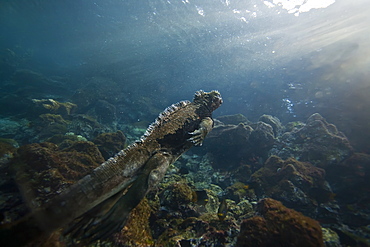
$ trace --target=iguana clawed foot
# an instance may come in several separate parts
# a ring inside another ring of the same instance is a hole
[[[194,135],[192,137],[187,140],[193,143],[197,146],[201,146],[202,144],[202,143],[207,135],[212,129],[213,125],[213,120],[209,117],[205,117],[200,124],[200,128],[188,134]]]

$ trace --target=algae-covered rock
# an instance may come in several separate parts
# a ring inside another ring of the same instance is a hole
[[[248,124],[251,122],[242,114],[236,114],[234,115],[225,115],[217,117],[217,120],[221,121],[223,124],[228,125],[237,125],[241,123]]]
[[[240,247],[245,246],[279,246],[294,247],[298,246],[307,247],[315,247],[324,246],[324,243],[320,224],[316,221],[294,210],[287,208],[277,201],[269,198],[267,198],[260,201],[257,206],[257,210],[260,216],[255,216],[249,219],[244,220],[241,226],[240,232],[238,236],[236,246]]]
[[[341,220],[344,223],[350,226],[365,229],[370,223],[370,195],[369,191],[370,185],[370,155],[361,153],[354,153],[352,156],[339,164],[330,166],[326,169],[327,173],[327,178],[331,185],[335,194],[335,198],[340,206]]]
[[[51,114],[40,114],[39,119],[33,122],[34,126],[34,127],[38,132],[37,136],[37,140],[41,140],[43,141],[48,138],[52,137],[53,135],[60,134],[64,134],[67,132],[68,128],[68,124],[69,122],[64,119],[61,115]]]
[[[232,170],[241,165],[248,164],[254,165],[260,163],[260,160],[267,158],[268,151],[271,149],[275,141],[275,136],[273,126],[264,122],[260,121],[255,124],[247,125],[240,123],[237,125],[216,125],[205,141],[205,150],[213,156],[212,165],[215,169]],[[262,119],[271,119],[266,117],[262,117]],[[273,119],[278,123],[279,119]]]
[[[262,157],[266,157],[267,153],[272,147],[275,141],[274,129],[273,128],[270,124],[264,122],[258,121],[255,128],[252,132],[250,136],[249,141],[253,147],[253,152],[258,156]]]
[[[2,158],[8,159],[12,158],[14,153],[15,153],[17,146],[18,148],[18,143],[14,140],[12,139],[0,138],[0,160],[4,159]]]
[[[117,153],[124,148],[126,140],[126,138],[122,131],[118,131],[115,133],[105,133],[101,134],[95,138],[93,142],[96,144],[104,158],[107,159],[111,157]]]
[[[70,102],[64,102],[66,103],[59,102],[53,99],[32,99],[32,101],[36,106],[38,108],[37,111],[48,113],[57,114],[61,115],[65,117],[70,115],[76,110],[77,106],[77,105]]]
[[[176,183],[171,184],[163,190],[159,196],[160,200],[162,206],[165,206],[172,209],[179,209],[181,206],[189,204],[193,200],[193,196],[192,189],[184,182],[180,182]]]
[[[104,160],[96,146],[90,142],[76,142],[70,147],[59,151],[58,146],[52,143],[31,144],[23,146],[18,149],[18,155],[14,160],[12,165],[15,172],[16,181],[27,201],[32,200],[35,205],[41,205],[49,199],[58,194],[73,183],[87,174],[93,169],[100,165]]]
[[[153,239],[149,223],[149,218],[153,210],[150,205],[147,199],[144,199],[131,211],[129,219],[127,223],[120,233],[114,236],[114,245],[126,246],[128,247],[133,246],[131,247],[142,246],[152,246],[154,243],[154,239]]]
[[[276,156],[271,156],[262,167],[251,176],[250,183],[258,196],[262,197],[267,196],[281,201],[286,205],[308,215],[313,216],[319,203],[327,202],[333,199],[333,193],[329,185],[325,180],[325,172],[323,169],[316,167],[309,163],[301,162],[291,158],[286,160],[285,161]]]
[[[326,247],[340,247],[343,245],[341,245],[339,237],[337,233],[329,228],[322,228],[323,237],[324,243]]]
[[[20,95],[24,97],[29,97],[31,94],[34,97],[44,97],[50,95],[51,91],[52,93],[62,95],[66,95],[70,93],[69,90],[61,80],[54,78],[50,78],[36,71],[31,70],[27,69],[17,69],[13,74],[11,79],[11,83],[16,89],[16,94]]]
[[[112,104],[104,100],[98,100],[94,106],[94,112],[99,122],[104,123],[112,124],[112,122],[116,120],[116,107]]]
[[[271,151],[271,153],[285,159],[289,157],[293,157],[301,161],[308,161],[320,167],[324,168],[332,164],[337,164],[350,156],[354,152],[347,138],[342,132],[338,131],[335,125],[328,123],[320,114],[316,113],[309,117],[305,125],[300,128],[293,128],[291,132],[284,133],[279,139],[280,145]]]
[[[101,124],[94,118],[88,115],[82,114],[74,114],[71,118],[70,122],[68,125],[68,132],[71,132],[77,135],[80,135],[85,137],[89,140],[93,140],[96,136],[102,133],[112,132],[112,129],[106,127]]]
[[[259,122],[260,121],[270,125],[273,129],[275,137],[279,135],[283,129],[283,127],[279,119],[276,117],[269,115],[263,115],[259,118]]]
[[[250,126],[247,126],[243,124],[237,125],[226,125],[216,126],[209,135],[205,141],[205,146],[207,151],[213,155],[214,159],[211,165],[215,168],[225,170],[230,170],[238,166],[242,160],[248,159],[248,157],[251,153],[251,148],[249,142],[249,138],[253,130]]]

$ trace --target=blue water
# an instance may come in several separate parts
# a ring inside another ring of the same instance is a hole
[[[368,40],[367,15],[368,5],[366,1],[351,3],[347,1],[337,1],[325,8],[313,9],[307,12],[288,11],[280,6],[268,6],[261,1],[143,1],[36,1],[5,1],[1,7],[1,50],[9,49],[25,60],[19,67],[27,67],[41,73],[78,78],[79,88],[88,81],[87,77],[103,76],[117,81],[121,86],[142,95],[151,97],[154,89],[170,102],[190,97],[196,89],[219,89],[223,94],[226,102],[218,114],[242,113],[253,119],[264,113],[275,115],[287,120],[306,117],[316,111],[332,112],[343,109],[341,104],[353,103],[349,92],[367,87],[366,77],[368,73]],[[164,107],[168,102],[157,102]],[[75,82],[66,87],[76,87]]]
[[[84,140],[91,140],[102,132],[122,130],[130,143],[143,133],[146,127],[166,107],[181,100],[191,100],[196,90],[218,90],[222,95],[224,104],[214,112],[214,117],[241,113],[254,123],[264,114],[275,116],[285,125],[293,121],[305,121],[314,113],[318,113],[345,134],[356,152],[370,154],[370,14],[370,0],[287,1],[269,0],[102,0],[2,0],[0,4],[0,138],[14,139],[15,146],[44,141],[53,134],[59,134],[50,126],[46,135],[38,124],[40,113],[34,106],[31,99],[50,99],[77,104],[77,113],[86,117],[92,114],[103,127],[95,133],[92,126],[76,126],[68,127],[81,132],[69,133],[66,128],[62,134],[77,135]],[[252,162],[256,171],[264,160],[258,156],[245,162]],[[191,153],[183,160],[195,160],[193,165],[200,163],[201,157]],[[365,181],[369,173],[361,172],[362,167],[357,163],[359,172],[354,174]],[[354,182],[341,173],[338,182],[346,181],[349,185]],[[232,184],[227,175],[221,179],[228,187]],[[369,199],[357,198],[360,206]],[[342,206],[352,212],[345,199]],[[100,114],[95,104],[100,101]],[[104,115],[104,107],[110,110]]]

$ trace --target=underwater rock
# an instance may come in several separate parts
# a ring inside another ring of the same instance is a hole
[[[269,197],[283,202],[287,206],[312,217],[316,216],[317,207],[321,203],[327,202],[333,199],[333,193],[329,185],[325,180],[325,172],[323,169],[316,167],[309,163],[300,162],[292,158],[285,160],[285,161],[276,156],[271,156],[259,170],[252,174],[250,181],[251,186],[259,197]]]
[[[29,99],[26,98],[20,95],[18,95],[14,93],[7,93],[3,95],[0,94],[0,111],[2,116],[6,116],[23,115],[27,114],[28,112],[32,110],[32,108]]]
[[[368,198],[368,188],[370,188],[370,155],[361,153],[354,153],[352,156],[337,165],[333,166],[329,166],[326,170],[327,175],[327,179],[330,183],[333,189],[336,194],[336,199],[345,204],[352,204],[358,202],[364,198]]]
[[[249,142],[253,148],[253,151],[256,156],[264,157],[265,158],[267,157],[267,153],[272,147],[275,141],[274,129],[273,128],[270,124],[263,122],[259,121],[254,129],[251,134],[249,140]]]
[[[104,158],[107,159],[113,156],[121,150],[124,149],[126,138],[122,131],[118,131],[114,133],[104,133],[99,135],[95,138],[93,142],[96,144]]]
[[[276,117],[269,115],[262,115],[259,119],[258,121],[260,121],[270,125],[273,129],[274,135],[276,137],[282,132],[283,128],[283,127],[279,119]]]
[[[113,246],[118,246],[116,245],[123,246],[153,246],[154,241],[149,223],[149,218],[153,210],[147,199],[143,199],[132,211],[126,226],[122,229],[120,233],[114,235],[114,241]]]
[[[35,142],[44,141],[48,138],[52,137],[53,135],[60,134],[64,134],[67,132],[68,124],[69,122],[64,119],[61,115],[51,114],[41,114],[38,119],[33,122],[34,128],[37,132],[37,135],[33,138]]]
[[[11,49],[7,48],[8,49],[1,49],[0,52],[0,74],[2,78],[7,79],[3,81],[5,81],[9,79],[12,74],[13,74],[17,67],[22,61],[24,59]]]
[[[249,125],[251,122],[242,114],[237,114],[233,115],[225,115],[217,117],[217,120],[222,122],[223,124],[228,125],[237,125],[241,123]]]
[[[122,90],[120,86],[116,82],[109,78],[101,77],[94,77],[88,80],[91,80],[84,87],[77,90],[71,98],[72,102],[76,103],[79,107],[77,112],[81,114],[86,114],[88,110],[95,106],[95,103],[101,100],[107,101],[111,104],[115,104],[117,100],[121,98],[117,95]]]
[[[83,136],[89,140],[92,140],[97,136],[102,133],[105,133],[117,131],[115,129],[101,124],[94,118],[88,115],[82,114],[76,114],[72,116],[68,125],[68,132],[71,132],[77,135],[79,135]]]
[[[260,216],[255,216],[242,222],[240,232],[238,236],[236,246],[240,247],[245,246],[277,246],[277,242],[279,246],[296,247],[296,246],[313,247],[324,246],[322,232],[320,224],[316,221],[292,209],[287,208],[277,201],[269,198],[267,198],[260,201],[257,206],[257,210]]]
[[[10,161],[13,157],[16,151],[17,144],[13,139],[8,139],[0,138],[0,203],[0,220],[1,224],[9,223],[17,220],[23,216],[28,212],[28,208],[23,204],[23,200],[15,182],[13,175],[10,171]]]
[[[98,100],[94,106],[94,112],[98,121],[102,123],[107,123],[112,124],[116,119],[116,107],[112,104],[104,100]]]
[[[37,205],[41,205],[54,196],[60,193],[76,181],[81,178],[104,161],[97,147],[92,142],[76,142],[70,147],[63,150],[59,150],[57,145],[50,143],[31,144],[23,146],[18,149],[18,154],[12,162],[12,166],[15,173],[16,180],[24,196],[35,204],[32,208]]]
[[[237,182],[226,188],[224,192],[227,197],[238,203],[239,202],[245,200],[246,198],[250,199],[251,198],[255,198],[254,190],[249,187],[252,187],[248,185],[241,182]]]
[[[5,118],[1,118],[0,121],[0,137],[3,138],[14,138],[19,130],[22,126],[22,122],[20,121],[16,121],[11,119]]]
[[[164,246],[168,247],[175,246],[234,246],[238,231],[238,227],[234,221],[229,221],[227,220],[223,221],[213,218],[208,221],[193,217],[190,217],[185,219],[174,219],[168,222],[165,230],[156,240],[156,246]]]
[[[47,139],[46,142],[50,142],[55,144],[58,145],[59,149],[62,149],[67,148],[71,146],[76,142],[81,141],[88,141],[87,139],[80,135],[75,135],[74,133],[70,132],[69,132],[65,134],[57,134]]]
[[[31,94],[35,97],[44,97],[48,95],[52,92],[59,95],[69,95],[70,93],[68,87],[66,87],[64,83],[54,79],[49,78],[40,73],[27,69],[20,69],[15,71],[11,79],[11,82],[14,86],[16,88],[14,92],[15,94],[20,95],[26,98]]]
[[[215,127],[206,140],[207,144],[205,150],[212,155],[212,165],[215,169],[228,170],[232,170],[238,168],[239,166],[247,164],[253,166],[260,166],[263,159],[266,159],[269,151],[275,142],[274,128],[270,124],[260,121],[254,124],[248,125],[241,123],[237,125],[226,125],[222,124]],[[279,120],[267,115],[260,117],[266,121],[275,122],[275,127],[277,132]],[[245,177],[249,177],[250,174],[244,174]]]
[[[61,115],[64,117],[68,116],[75,112],[77,105],[70,102],[64,102],[66,103],[59,102],[53,99],[32,99],[32,101],[36,106],[36,107],[35,111],[41,113],[49,113]]]
[[[324,168],[332,164],[337,164],[350,156],[354,152],[348,140],[342,132],[338,131],[335,125],[328,123],[320,114],[316,113],[308,118],[306,125],[301,128],[295,128],[290,132],[284,133],[279,139],[278,147],[271,150],[271,154],[276,155],[284,159],[291,157],[293,157],[301,161],[307,161],[317,166]]]
[[[159,194],[160,202],[161,205],[172,209],[178,209],[183,206],[188,204],[193,201],[193,192],[191,188],[184,182],[177,182],[171,184],[166,188]]]
[[[335,198],[341,207],[341,216],[343,223],[347,224],[354,227],[364,227],[370,224],[370,199],[369,195],[370,181],[370,155],[361,153],[354,153],[351,157],[337,165],[330,166],[326,169],[327,173],[327,178],[331,185],[335,194]]]
[[[248,141],[253,129],[249,126],[242,124],[237,125],[226,125],[216,126],[210,134],[205,141],[206,147],[207,152],[211,153],[214,159],[212,163],[212,166],[217,169],[228,170],[235,168],[239,165],[242,160],[247,159],[248,155],[251,153],[250,148],[251,148]]]
[[[369,233],[367,227],[363,228],[352,229],[346,225],[336,225],[330,228],[335,231],[339,237],[341,244],[341,246],[355,246],[366,247],[370,246],[370,242]]]
[[[322,228],[323,238],[325,246],[326,247],[342,247],[338,234],[334,231],[329,228]]]
[[[0,164],[4,163],[4,161],[7,161],[12,158],[14,153],[15,153],[17,146],[18,148],[18,144],[15,140],[11,139],[0,138]]]
[[[57,145],[50,143],[31,144],[22,146],[17,150],[17,155],[5,166],[0,166],[0,198],[2,201],[0,208],[1,228],[9,224],[13,224],[46,202],[66,189],[77,180],[85,175],[104,161],[97,148],[92,142],[77,142],[68,149],[60,150]],[[54,241],[48,246],[57,246],[59,236],[57,232],[52,235],[48,241]],[[20,246],[14,238],[7,243],[11,246]]]
[[[227,210],[226,220],[235,220],[240,223],[243,219],[246,219],[251,217],[254,216],[255,212],[252,203],[247,200],[242,200],[237,203],[235,201],[226,199],[228,207]]]

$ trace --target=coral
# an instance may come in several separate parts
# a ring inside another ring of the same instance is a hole
[[[236,246],[280,246],[293,247],[297,246],[308,247],[324,246],[322,232],[320,224],[316,221],[299,213],[294,210],[287,208],[281,203],[275,200],[267,198],[260,201],[257,206],[257,210],[260,216],[255,216],[242,222],[240,232],[238,236]]]
[[[96,144],[104,158],[107,159],[111,157],[118,152],[123,149],[126,141],[126,138],[122,131],[118,131],[115,133],[107,133],[101,134],[95,138],[93,142]]]

